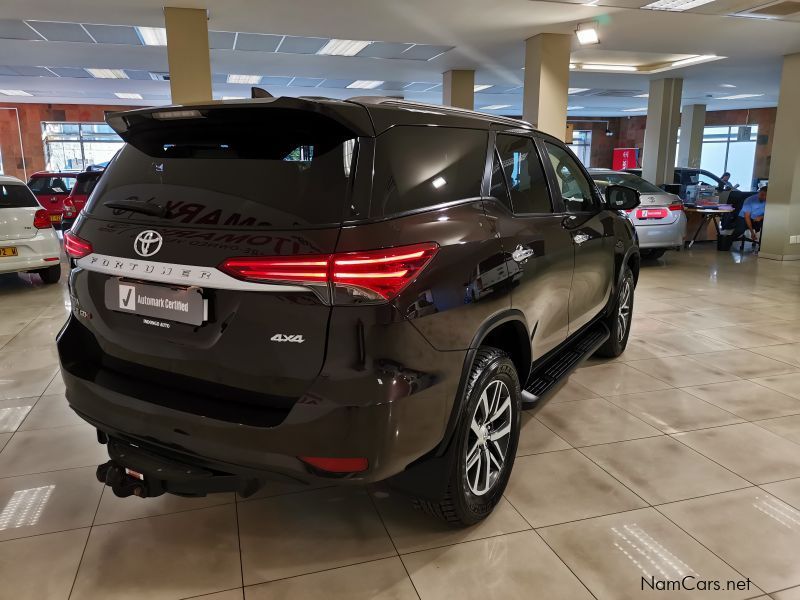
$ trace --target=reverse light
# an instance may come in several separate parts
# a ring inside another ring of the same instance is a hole
[[[339,458],[317,457],[305,457],[301,456],[297,458],[307,464],[317,469],[331,473],[349,473],[362,472],[368,470],[368,460],[365,458]]]
[[[40,209],[35,212],[33,224],[36,229],[47,229],[52,227],[52,223],[49,216],[48,212],[44,209]]]
[[[88,241],[83,239],[69,231],[64,233],[64,246],[66,254],[71,258],[76,259],[82,258],[92,253],[93,249],[92,244]]]
[[[227,259],[218,266],[220,270],[235,278],[256,282],[278,282],[304,284],[332,284],[335,288],[355,292],[366,300],[381,302],[393,299],[427,266],[438,250],[438,244],[432,242],[407,246],[360,252],[351,252],[328,255],[303,255],[280,257],[236,257]]]

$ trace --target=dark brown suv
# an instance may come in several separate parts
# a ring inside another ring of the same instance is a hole
[[[603,200],[583,167],[563,143],[515,120],[389,99],[279,98],[140,110],[112,115],[108,121],[127,143],[110,164],[65,242],[74,267],[69,281],[73,312],[58,341],[68,401],[75,411],[96,427],[112,458],[97,473],[118,495],[201,494],[232,489],[246,496],[271,481],[359,483],[386,480],[416,497],[420,505],[454,523],[472,524],[486,516],[501,498],[515,458],[522,406],[537,403],[588,355],[619,355],[627,343],[639,257],[631,224],[618,212],[638,204],[636,191],[610,185]]]

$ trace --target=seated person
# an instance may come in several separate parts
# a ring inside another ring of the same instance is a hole
[[[754,242],[758,239],[756,233],[761,231],[763,224],[767,194],[767,185],[760,189],[758,193],[747,198],[744,202],[737,218],[734,230],[734,239],[739,238],[746,231],[750,231],[751,238]]]

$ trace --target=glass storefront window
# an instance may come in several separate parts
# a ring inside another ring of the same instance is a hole
[[[122,146],[123,142],[110,126],[105,123],[42,122],[42,135],[46,159],[47,169],[52,171],[67,170],[83,170],[92,165],[103,164],[109,161]]]
[[[704,131],[700,168],[720,176],[726,171],[731,173],[730,183],[743,189],[751,189],[753,176],[756,145],[758,133],[758,125],[739,126],[705,126]],[[678,146],[680,143],[680,129],[678,135]],[[678,153],[676,150],[676,167]]]
[[[591,150],[592,132],[589,130],[575,130],[573,133],[573,140],[569,147],[576,155],[586,167],[590,167]]]

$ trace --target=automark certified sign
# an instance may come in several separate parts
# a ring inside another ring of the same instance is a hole
[[[134,242],[134,249],[136,253],[143,257],[150,257],[157,253],[161,248],[163,241],[162,235],[153,230],[145,230],[137,235]]]

